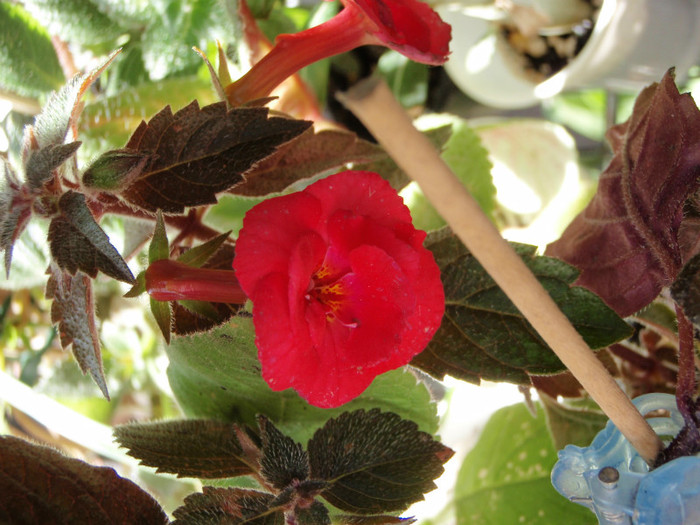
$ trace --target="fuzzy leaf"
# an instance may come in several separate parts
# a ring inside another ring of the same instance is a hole
[[[69,157],[75,153],[80,146],[82,142],[73,142],[66,144],[53,144],[31,152],[25,165],[26,183],[29,188],[33,190],[40,189],[45,182],[49,181],[53,174],[53,171],[66,161]]]
[[[327,480],[333,484],[320,494],[333,505],[344,511],[366,514],[402,510],[412,503],[423,499],[423,494],[436,488],[433,481],[443,473],[443,464],[453,456],[453,451],[432,438],[429,434],[419,431],[416,424],[392,413],[373,409],[369,411],[361,410],[345,413],[329,422],[316,432],[308,444],[312,478]]]
[[[150,305],[151,311],[162,334],[167,343],[170,344],[171,337],[170,339],[172,320],[172,315],[171,306],[169,302],[160,301],[150,298]]]
[[[231,189],[231,193],[253,197],[282,191],[293,183],[343,166],[349,163],[366,162],[385,158],[385,154],[381,147],[359,138],[353,133],[337,130],[324,130],[314,133],[310,130],[299,137],[299,139],[281,148],[275,153],[261,162],[244,175],[245,181]]]
[[[673,298],[683,310],[686,317],[696,325],[700,325],[700,254],[694,256],[687,262],[678,275],[671,287],[671,294]]]
[[[538,410],[537,417],[533,417],[523,403],[498,410],[486,424],[476,445],[467,455],[460,469],[454,492],[454,506],[458,525],[481,525],[526,523],[532,525],[545,525],[564,523],[568,525],[594,525],[597,521],[594,514],[584,507],[573,503],[560,496],[551,484],[550,475],[553,466],[557,459],[556,451],[549,436],[542,410]]]
[[[644,307],[657,297],[663,287],[671,284],[686,258],[679,245],[679,230],[683,220],[683,209],[686,199],[698,189],[698,175],[700,171],[700,114],[690,94],[679,94],[670,71],[661,82],[646,88],[638,97],[632,115],[628,121],[610,129],[607,136],[615,154],[610,164],[601,175],[597,193],[587,207],[569,226],[559,240],[548,247],[547,254],[563,259],[582,271],[577,283],[595,292],[621,316],[628,316]]]
[[[159,260],[169,259],[170,249],[162,213],[159,210],[156,217],[156,222],[153,235],[149,246],[148,255],[149,264]]]
[[[143,171],[120,195],[131,204],[152,212],[158,209],[171,213],[181,213],[185,207],[216,203],[216,193],[226,190],[243,180],[243,174],[261,160],[274,153],[279,146],[293,139],[311,126],[310,122],[268,116],[268,110],[264,108],[239,108],[228,111],[223,101],[200,109],[196,101],[172,115],[169,105],[146,123],[142,122],[126,145],[126,149],[148,152],[153,154]]]
[[[233,424],[209,420],[172,420],[152,423],[133,423],[116,427],[113,434],[122,447],[129,448],[129,455],[140,460],[141,464],[156,468],[158,472],[176,473],[179,477],[194,477],[208,479],[233,477],[250,474],[255,471],[254,458],[250,458],[244,451],[237,436],[237,430]]]
[[[308,508],[300,507],[296,507],[294,513],[297,525],[330,525],[331,521],[328,509],[320,501],[314,501]]]
[[[0,7],[0,69],[3,73],[0,79],[0,88],[25,96],[36,97],[53,89],[57,89],[64,83],[64,76],[48,34],[21,6],[8,2],[1,2]]]
[[[175,510],[173,515],[176,519],[172,525],[218,525],[222,524],[233,525],[284,525],[285,521],[284,514],[280,511],[270,510],[270,505],[274,499],[273,494],[237,488],[226,488],[204,487],[203,492],[190,495],[185,500],[183,506]]]
[[[66,350],[70,347],[83,373],[89,373],[104,395],[109,401],[109,396],[103,370],[99,339],[96,326],[94,301],[92,291],[92,283],[89,277],[81,272],[77,272],[74,276],[52,267],[45,293],[46,297],[53,300],[51,307],[51,319],[53,323],[58,323],[59,333],[62,347]]]
[[[433,253],[440,268],[446,297],[446,309],[442,324],[425,351],[415,357],[411,364],[441,379],[445,374],[476,383],[481,379],[529,384],[529,374],[550,374],[563,371],[565,367],[460,241],[447,228],[429,235],[426,245]],[[513,244],[516,250],[592,349],[602,348],[631,335],[631,328],[597,297],[585,288],[571,286],[578,274],[576,269],[561,261],[548,257],[535,256],[535,246]]]
[[[166,349],[169,359],[168,376],[172,390],[180,406],[189,417],[206,418],[230,421],[256,427],[256,415],[263,414],[270,418],[283,433],[298,442],[304,443],[329,419],[349,410],[381,406],[419,424],[421,430],[432,433],[437,431],[436,405],[431,401],[428,391],[411,373],[397,370],[379,376],[361,396],[337,409],[322,409],[311,406],[290,389],[283,392],[273,392],[261,377],[252,318],[239,315],[212,331],[184,337],[176,337]]]
[[[41,113],[36,117],[34,125],[26,131],[33,134],[39,149],[54,145],[62,144],[70,128],[77,128],[77,121],[82,109],[81,99],[84,93],[116,57],[119,52],[118,50],[110,55],[104,63],[86,74],[75,76],[57,92],[53,93],[44,106]]]
[[[96,159],[83,174],[82,179],[83,183],[86,187],[109,191],[117,191],[127,185],[142,173],[146,164],[151,158],[151,154],[144,151],[134,151],[127,149],[107,151]]]
[[[31,200],[23,199],[20,188],[20,184],[11,166],[5,159],[0,157],[0,183],[3,187],[0,191],[0,250],[5,251],[4,260],[6,275],[9,276],[13,247],[17,239],[25,228],[31,216]]]
[[[259,416],[258,421],[261,434],[262,446],[262,456],[260,460],[261,474],[269,484],[280,490],[286,488],[296,481],[305,481],[309,475],[309,464],[308,455],[302,446],[283,434],[264,416]]]
[[[136,523],[146,525],[167,524],[168,520],[164,511],[152,497],[132,482],[117,475],[113,468],[105,467],[94,467],[82,461],[66,457],[52,448],[31,444],[19,438],[8,436],[0,436],[0,523],[38,523],[67,524],[88,523],[93,524]]]
[[[129,283],[134,283],[133,275],[123,259],[100,226],[96,222],[86,203],[85,196],[80,193],[69,191],[62,195],[58,202],[58,206],[60,214],[51,221],[48,236],[52,257],[61,268],[74,275],[79,270],[92,277],[96,277],[98,270],[115,279]]]

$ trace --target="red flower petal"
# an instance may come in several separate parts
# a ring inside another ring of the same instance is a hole
[[[356,6],[360,9],[377,25],[378,29],[375,35],[384,45],[397,51],[416,61],[434,65],[439,65],[445,62],[449,54],[449,44],[451,37],[451,26],[443,21],[437,13],[427,4],[419,0],[342,0],[346,7]]]
[[[256,339],[265,379],[274,391],[292,387],[312,404],[324,407],[339,406],[360,394],[379,374],[406,364],[425,347],[440,324],[444,308],[444,297],[438,268],[430,252],[421,245],[425,234],[413,228],[409,212],[390,185],[376,174],[368,172],[344,172],[319,181],[300,193],[266,200],[247,214],[237,243],[234,267],[242,288],[252,300]]]

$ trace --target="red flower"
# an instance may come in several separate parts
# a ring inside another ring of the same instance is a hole
[[[346,171],[316,182],[301,192],[263,201],[248,212],[238,239],[233,266],[241,286],[253,303],[253,315],[263,376],[274,391],[292,387],[310,403],[322,407],[336,407],[354,398],[364,391],[377,375],[406,364],[427,345],[440,324],[444,309],[444,297],[439,270],[430,252],[421,245],[426,235],[413,227],[409,211],[394,190],[375,172]]]
[[[225,88],[230,104],[239,105],[248,101],[268,96],[276,86],[303,67],[327,57],[346,52],[363,45],[382,45],[398,51],[415,61],[435,65],[443,64],[448,58],[451,27],[442,21],[438,14],[420,0],[342,0],[344,8],[339,14],[322,24],[296,34],[284,34],[277,37],[275,47],[242,77]]]

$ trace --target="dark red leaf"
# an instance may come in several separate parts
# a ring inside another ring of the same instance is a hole
[[[81,461],[66,457],[51,448],[31,444],[21,439],[9,436],[0,436],[0,522],[7,523],[70,525],[79,524],[140,524],[144,525],[167,524],[168,519],[164,511],[154,499],[131,481],[118,476],[112,468],[91,466]]]
[[[217,193],[228,189],[243,180],[243,174],[260,161],[275,152],[279,146],[293,139],[310,127],[310,122],[268,116],[267,108],[242,108],[228,110],[223,102],[200,108],[196,101],[172,115],[169,105],[146,123],[142,122],[126,145],[126,150],[146,152],[152,155],[143,170],[119,195],[135,206],[154,212],[159,209],[171,213],[181,213],[185,207],[215,203]]]
[[[683,208],[687,198],[697,190],[700,171],[700,114],[690,94],[679,94],[670,71],[660,83],[648,87],[639,95],[632,115],[628,121],[611,129],[607,136],[615,153],[611,163],[601,176],[597,193],[589,205],[572,223],[558,241],[549,246],[547,254],[562,258],[582,271],[577,283],[595,292],[623,317],[638,311],[657,297],[663,287],[671,283],[682,266],[684,255],[679,245],[679,232],[683,219]]]

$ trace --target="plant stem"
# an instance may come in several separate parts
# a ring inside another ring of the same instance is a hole
[[[647,463],[652,464],[662,446],[661,441],[539,282],[482,211],[475,200],[452,172],[426,137],[415,129],[410,118],[396,100],[386,84],[376,77],[365,80],[338,97],[364,124],[398,164],[421,188],[427,199],[431,202],[457,235],[515,305]]]
[[[700,439],[700,433],[695,414],[696,407],[693,399],[696,387],[695,374],[696,376],[694,338],[694,328],[680,307],[676,306],[679,339],[678,374],[676,396],[678,409],[683,416],[686,425],[696,441]]]

